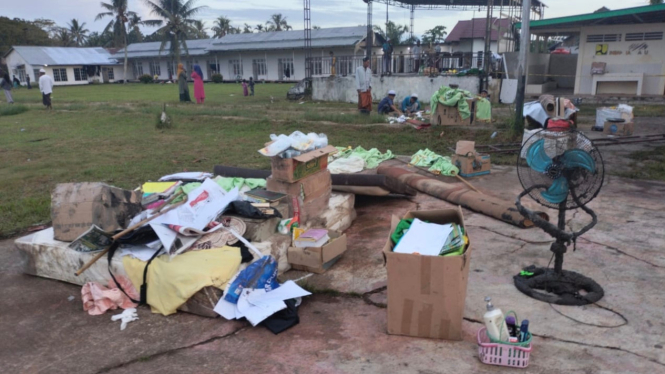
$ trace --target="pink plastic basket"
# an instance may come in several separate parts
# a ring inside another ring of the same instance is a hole
[[[532,343],[530,343],[528,347],[522,347],[505,344],[496,343],[492,343],[487,335],[485,326],[479,330],[477,334],[479,359],[486,364],[511,367],[526,368],[529,364],[529,360],[532,347]]]

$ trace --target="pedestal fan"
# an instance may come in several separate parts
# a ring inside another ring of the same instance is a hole
[[[568,129],[559,130],[542,130],[532,135],[523,145],[518,158],[517,172],[524,191],[517,197],[516,206],[521,214],[532,221],[537,226],[556,239],[549,249],[553,252],[554,268],[530,266],[514,277],[515,286],[523,293],[538,300],[561,305],[583,305],[599,301],[604,295],[603,288],[590,278],[572,271],[563,270],[563,259],[569,245],[575,243],[577,238],[592,228],[597,222],[597,215],[587,205],[600,191],[604,178],[604,165],[600,152],[583,133]],[[557,226],[545,220],[521,204],[521,198],[527,195],[544,206],[559,210]],[[566,210],[581,209],[591,217],[591,222],[578,232],[566,232]]]

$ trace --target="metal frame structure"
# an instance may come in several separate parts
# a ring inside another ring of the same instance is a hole
[[[470,10],[479,9],[490,7],[488,0],[372,0],[377,2],[408,9],[420,9],[424,10],[443,9]],[[521,0],[495,0],[492,6],[513,7],[521,7]],[[533,0],[531,10],[541,17],[544,13],[545,4],[538,0]]]
[[[311,9],[310,0],[304,0],[304,35],[305,67],[305,77],[308,89],[310,86],[312,75],[312,70],[311,59],[312,55],[311,48]]]

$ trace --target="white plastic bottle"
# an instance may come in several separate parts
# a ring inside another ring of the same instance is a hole
[[[505,321],[505,317],[500,309],[496,308],[492,305],[490,297],[486,297],[485,300],[487,303],[487,311],[483,317],[487,330],[490,336],[496,339],[507,342],[509,338],[509,333]]]

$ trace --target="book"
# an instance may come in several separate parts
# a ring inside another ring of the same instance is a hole
[[[266,189],[255,189],[244,193],[245,195],[253,198],[262,202],[275,202],[280,200],[288,195],[280,193],[264,190]]]
[[[326,234],[318,240],[313,242],[311,241],[304,241],[298,240],[294,241],[294,246],[300,248],[312,248],[321,247],[328,243],[330,239],[329,235],[327,234]]]
[[[306,242],[315,242],[319,241],[323,237],[328,235],[328,230],[324,229],[310,229],[300,235],[297,241]]]

